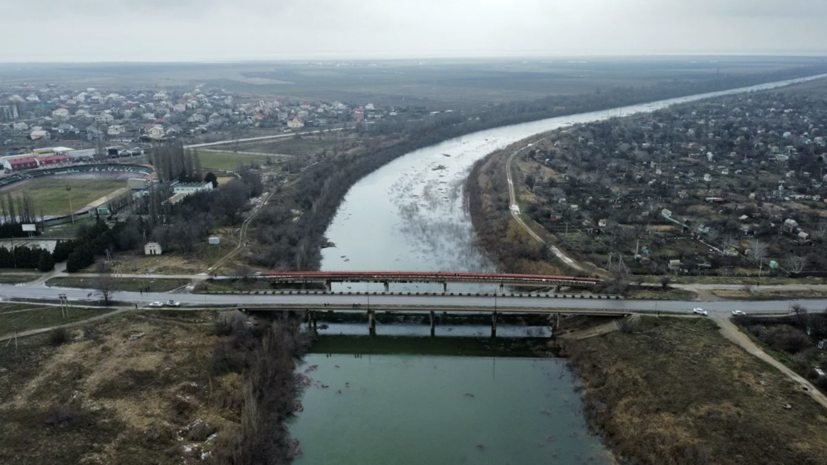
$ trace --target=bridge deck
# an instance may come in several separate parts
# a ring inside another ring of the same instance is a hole
[[[546,285],[567,284],[594,285],[602,281],[597,278],[591,278],[568,276],[533,275],[528,274],[447,272],[372,272],[262,272],[259,277],[281,282],[322,282],[326,283],[339,282],[429,283],[480,283],[514,285]]]

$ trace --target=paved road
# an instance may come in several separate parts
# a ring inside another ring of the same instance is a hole
[[[557,247],[548,243],[531,229],[528,225],[526,225],[520,216],[520,210],[517,202],[511,167],[512,162],[516,155],[533,144],[529,144],[511,154],[507,160],[506,165],[506,172],[509,192],[510,206],[510,211],[513,218],[536,240],[542,244],[546,245],[552,253],[569,266],[579,271],[588,272],[581,265],[564,253]]]
[[[735,309],[741,309],[748,313],[788,313],[790,304],[789,300],[767,301],[721,301],[700,303],[689,301],[616,300],[594,299],[519,297],[501,297],[496,298],[496,307],[503,310],[521,308],[553,312],[563,309],[584,309],[630,311],[658,311],[666,313],[689,313],[693,307],[700,305],[711,313],[728,313]],[[227,306],[250,305],[317,305],[321,308],[326,304],[346,307],[356,303],[365,308],[368,300],[366,295],[328,294],[245,295],[231,294],[206,295],[190,294],[116,292],[113,298],[118,301],[133,303],[143,306],[153,301],[165,301],[172,298],[186,305],[222,305]],[[370,295],[370,306],[397,306],[429,308],[438,307],[470,307],[484,309],[494,308],[495,302],[493,296],[489,297],[470,295],[459,296],[441,295],[432,296],[386,295]],[[56,300],[59,293],[66,294],[70,301],[79,302],[97,300],[91,290],[35,286],[0,285],[0,297],[4,299],[23,299]],[[818,312],[827,306],[827,299],[798,300],[798,303]]]
[[[344,128],[331,128],[333,129],[318,130],[295,133],[286,133],[275,135],[263,136],[247,138],[226,140],[206,143],[187,145],[183,148],[198,148],[223,145],[239,142],[248,142],[265,140],[287,138],[293,137],[297,135],[310,135],[325,132],[333,132],[342,131]]]

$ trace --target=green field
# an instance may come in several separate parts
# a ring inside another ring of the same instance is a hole
[[[338,133],[331,133],[335,135],[324,135],[320,138],[314,135],[308,135],[300,137],[295,137],[249,142],[240,144],[239,149],[241,151],[259,152],[300,156],[314,155],[331,148],[345,141],[354,139],[341,137]],[[202,165],[206,166],[203,161],[203,153],[202,156]]]
[[[112,278],[114,291],[138,292],[147,288],[150,292],[167,292],[189,284],[189,280],[183,279],[165,279],[143,278]],[[94,289],[95,287],[95,278],[60,277],[50,279],[46,282],[47,286]]]
[[[99,315],[111,312],[113,310],[100,308],[70,308],[68,316],[64,317],[59,307],[36,306],[25,304],[2,304],[0,308],[0,336],[8,334],[75,322]]]
[[[257,164],[278,163],[284,160],[280,157],[271,157],[260,155],[254,155],[226,152],[198,152],[198,156],[201,162],[202,169],[206,171],[211,170],[236,171],[240,163],[248,164],[253,163]]]
[[[126,181],[122,179],[69,179],[57,177],[42,177],[18,184],[13,186],[4,192],[11,192],[12,196],[20,196],[25,192],[32,200],[35,211],[34,213],[39,215],[41,211],[46,215],[65,215],[69,213],[71,198],[71,206],[75,211],[98,199],[107,195],[118,189],[126,187]],[[67,186],[71,186],[71,191],[67,193]]]

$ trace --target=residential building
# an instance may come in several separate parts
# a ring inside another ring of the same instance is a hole
[[[304,127],[304,122],[298,117],[296,117],[292,119],[287,123],[288,128],[294,129],[298,129]]]

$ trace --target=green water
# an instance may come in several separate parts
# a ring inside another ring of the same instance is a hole
[[[363,465],[454,464],[609,464],[606,453],[599,438],[588,434],[582,410],[582,401],[574,390],[574,380],[563,360],[553,359],[411,355],[338,355],[310,354],[302,369],[313,382],[303,395],[304,411],[293,420],[290,430],[293,437],[299,439],[304,455],[293,462],[302,465],[358,464]]]

